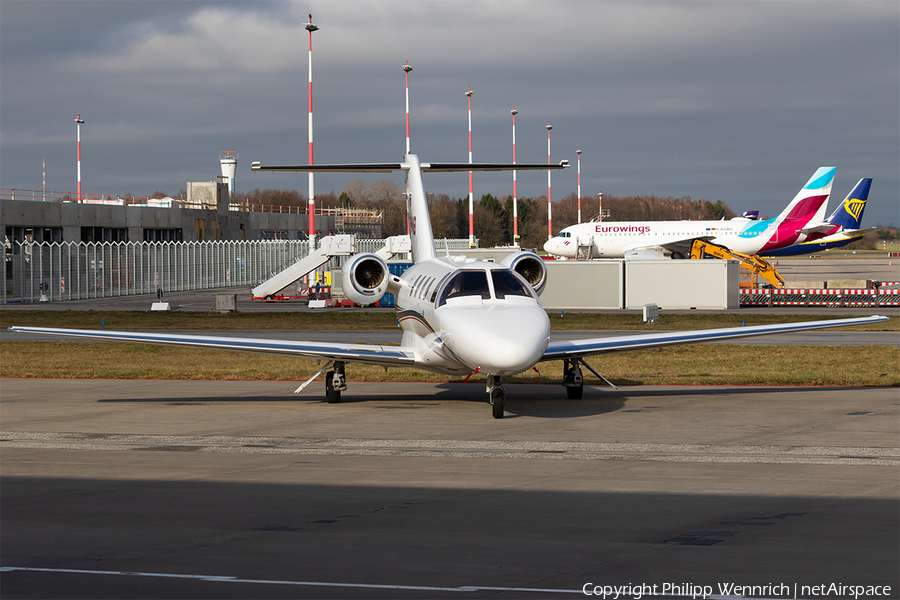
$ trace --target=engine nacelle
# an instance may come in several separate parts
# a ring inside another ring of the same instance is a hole
[[[655,260],[662,260],[668,258],[666,250],[658,245],[653,247],[644,247],[632,249],[625,249],[623,253],[625,260],[632,261]]]
[[[360,305],[370,305],[380,300],[388,290],[388,285],[391,278],[387,264],[381,257],[370,253],[355,254],[343,265],[341,277],[342,281],[343,293],[353,302]]]
[[[506,256],[501,262],[501,264],[513,270],[523,277],[532,287],[536,294],[540,295],[545,287],[547,279],[547,271],[545,263],[536,253],[528,251],[520,251]]]

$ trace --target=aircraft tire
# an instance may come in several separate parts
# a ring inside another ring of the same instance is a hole
[[[505,391],[501,388],[498,387],[491,391],[492,416],[496,419],[500,419],[504,416],[505,402]]]
[[[333,379],[334,371],[330,371],[326,373],[325,385],[326,383],[326,399],[328,403],[340,403],[341,393],[339,390],[335,390],[333,386]]]
[[[583,396],[584,387],[583,386],[571,387],[566,387],[567,395],[568,399],[581,399]]]

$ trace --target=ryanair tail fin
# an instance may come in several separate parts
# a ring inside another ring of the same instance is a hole
[[[845,230],[855,230],[860,228],[862,218],[871,185],[872,178],[862,178],[853,189],[827,220],[827,222],[840,226]]]

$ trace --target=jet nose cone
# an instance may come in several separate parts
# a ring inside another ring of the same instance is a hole
[[[551,239],[544,243],[543,247],[544,251],[552,254],[555,253],[556,244],[555,243],[555,239],[551,238]]]
[[[441,325],[445,332],[444,341],[455,356],[471,369],[480,368],[481,372],[499,375],[507,375],[519,373],[532,367],[542,356],[549,341],[549,321],[543,309],[536,302],[534,306],[522,307],[497,306],[485,307],[481,310],[472,310],[465,307],[447,307],[441,318]]]

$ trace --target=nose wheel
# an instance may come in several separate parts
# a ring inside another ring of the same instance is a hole
[[[577,360],[570,361],[564,359],[564,369],[563,384],[566,388],[568,399],[582,399],[584,390],[583,377],[579,364]]]
[[[505,391],[502,387],[501,379],[497,376],[489,375],[488,378],[487,390],[489,394],[489,399],[492,409],[492,415],[495,419],[499,419],[504,416],[505,404]]]

